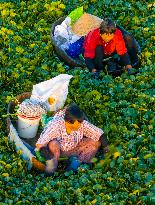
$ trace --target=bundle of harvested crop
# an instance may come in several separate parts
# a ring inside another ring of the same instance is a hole
[[[87,35],[90,31],[94,29],[99,27],[102,21],[102,19],[96,16],[86,13],[85,13],[73,24],[72,28],[72,32],[76,34],[76,35],[83,36]]]

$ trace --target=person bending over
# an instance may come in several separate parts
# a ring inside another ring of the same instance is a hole
[[[59,111],[55,114],[53,118],[46,126],[36,144],[36,149],[40,150],[45,148],[48,149],[54,162],[54,166],[52,163],[52,167],[47,166],[46,169],[47,172],[51,172],[53,173],[56,169],[58,164],[58,160],[60,156],[65,156],[69,157],[76,156],[79,163],[83,162],[86,163],[90,163],[92,158],[94,157],[98,150],[101,145],[103,145],[103,150],[105,153],[109,151],[108,148],[108,142],[106,137],[104,134],[103,130],[95,126],[86,120],[84,112],[75,104],[71,104],[71,105]]]
[[[89,32],[85,38],[83,46],[84,52],[84,56],[86,65],[90,71],[95,73],[100,71],[103,70],[103,60],[108,58],[114,56],[114,54],[120,58],[117,62],[119,65],[125,67],[126,70],[130,70],[130,68],[134,67],[134,66],[139,64],[139,61],[138,56],[140,52],[140,48],[137,42],[132,36],[131,34],[130,34],[122,28],[118,26],[110,19],[106,19],[101,23],[100,27]],[[108,64],[109,70],[112,64],[113,66],[113,60],[109,60]]]

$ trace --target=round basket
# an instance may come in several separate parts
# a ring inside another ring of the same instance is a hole
[[[69,56],[66,52],[59,47],[58,46],[55,40],[53,35],[55,27],[55,26],[59,25],[64,21],[65,17],[61,17],[52,24],[51,31],[51,39],[55,48],[55,50],[59,57],[61,59],[70,66],[73,67],[80,67],[85,68],[86,66],[85,61],[81,59],[74,59]],[[141,49],[138,43],[134,37],[127,31],[122,27],[117,25],[117,28],[120,29],[124,38],[126,46],[129,47],[131,47],[133,43],[137,51],[139,57],[139,61],[135,67],[136,68],[140,67],[141,61]],[[123,71],[123,69],[122,69],[118,71],[114,71],[110,72],[109,70],[109,73],[115,76],[116,76],[120,75]]]
[[[10,116],[15,113],[15,107],[19,104],[24,100],[28,98],[30,98],[31,94],[30,92],[25,92],[27,93],[23,93],[15,97],[14,100],[10,101],[8,105],[7,112],[7,128],[9,140],[15,144],[16,150],[20,150],[22,151],[22,155],[21,153],[23,159],[28,162],[28,168],[31,169],[32,167],[39,171],[44,172],[45,170],[45,165],[36,159],[33,153],[34,147],[34,146],[36,139],[21,139],[18,134],[17,131],[17,126],[16,119],[12,119],[14,118]],[[39,136],[39,133],[38,134]]]
[[[54,30],[56,26],[61,24],[64,21],[65,17],[62,17],[60,18],[53,23],[51,29],[51,39],[53,44],[55,48],[55,50],[59,57],[61,59],[70,66],[73,67],[82,67],[82,68],[86,67],[84,60],[78,59],[74,59],[69,56],[64,50],[59,47],[58,46],[54,38],[53,33],[54,35]]]

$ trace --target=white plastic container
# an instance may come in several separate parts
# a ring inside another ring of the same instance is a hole
[[[38,129],[39,125],[40,117],[29,118],[25,116],[19,115],[18,116],[18,132],[20,137],[25,138],[34,138],[36,136]]]

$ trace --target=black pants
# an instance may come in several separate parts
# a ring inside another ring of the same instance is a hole
[[[105,65],[109,66],[108,67],[108,71],[119,70],[123,67],[123,65],[119,57],[116,53],[111,54],[113,55],[107,56],[105,55],[103,51],[103,47],[101,46],[97,46],[95,54],[95,58],[90,60],[87,58],[85,58],[85,61],[87,66],[90,71],[95,68],[96,70],[100,71],[104,69]],[[137,67],[139,64],[138,52],[133,48],[128,48],[128,54],[130,58],[131,64],[133,67]],[[93,65],[91,61],[93,61]]]

